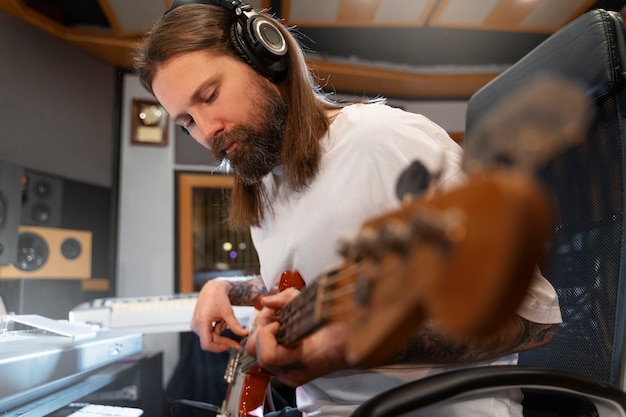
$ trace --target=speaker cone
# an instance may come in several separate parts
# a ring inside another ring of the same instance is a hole
[[[23,233],[19,235],[18,244],[18,252],[15,267],[23,271],[33,271],[39,269],[44,265],[48,258],[49,251],[48,246],[44,239],[40,236],[32,233]]]
[[[40,198],[46,198],[50,196],[51,192],[51,186],[47,181],[43,180],[40,180],[35,183],[34,190],[35,194]]]
[[[79,257],[81,253],[81,246],[80,242],[76,239],[72,238],[69,238],[64,240],[61,246],[61,252],[63,256],[67,259],[75,259]]]
[[[48,205],[44,204],[34,204],[31,210],[31,219],[39,223],[47,223],[51,216],[51,209]]]

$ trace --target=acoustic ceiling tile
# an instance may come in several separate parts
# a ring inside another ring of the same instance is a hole
[[[520,26],[524,28],[547,28],[555,30],[561,27],[568,22],[577,11],[587,3],[591,3],[587,0],[543,0],[538,3],[529,14],[520,22]]]
[[[463,26],[476,26],[480,25],[497,5],[500,0],[449,0],[439,16],[439,21],[440,25],[449,24]]]
[[[425,13],[428,11],[428,7],[432,0],[381,0],[381,1],[374,19],[374,23],[401,23],[422,21]]]
[[[321,22],[332,23],[336,21],[341,0],[291,0],[288,19],[291,22]]]

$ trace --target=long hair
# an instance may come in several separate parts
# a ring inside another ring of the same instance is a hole
[[[321,154],[320,140],[330,127],[326,110],[340,107],[322,93],[308,67],[301,46],[288,28],[276,22],[288,44],[288,70],[285,79],[276,84],[288,108],[288,112],[281,159],[284,179],[289,187],[296,191],[305,190],[317,173],[320,164]],[[230,29],[237,17],[225,8],[211,5],[190,4],[176,8],[156,22],[136,52],[134,57],[135,69],[143,86],[153,94],[152,82],[159,67],[175,56],[189,52],[204,50],[237,58],[246,62],[231,43]],[[243,229],[253,226],[260,226],[270,207],[267,197],[267,192],[262,182],[247,186],[235,180],[229,214],[229,226],[234,229]]]

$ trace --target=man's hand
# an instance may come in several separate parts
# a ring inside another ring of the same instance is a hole
[[[347,332],[343,323],[332,323],[323,327],[300,341],[296,346],[288,348],[279,344],[275,338],[280,325],[273,317],[275,312],[299,294],[296,289],[288,289],[275,295],[265,296],[261,301],[263,308],[256,318],[254,330],[249,337],[246,344],[247,353],[256,357],[259,365],[277,377],[285,384],[294,387],[337,370],[345,368],[345,347],[347,340]]]
[[[193,316],[191,322],[191,329],[199,336],[202,349],[217,352],[222,352],[231,348],[238,349],[242,349],[242,346],[236,341],[228,337],[221,336],[221,333],[228,328],[235,334],[242,337],[246,336],[248,332],[239,322],[235,316],[229,296],[233,284],[225,279],[216,278],[209,281],[204,285],[199,294]]]

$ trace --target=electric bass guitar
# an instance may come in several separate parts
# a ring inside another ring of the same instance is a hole
[[[344,321],[349,332],[348,361],[356,367],[369,367],[380,363],[397,349],[408,335],[426,318],[436,319],[444,328],[459,334],[483,335],[494,331],[513,315],[523,296],[541,257],[553,223],[552,212],[544,189],[528,176],[509,172],[495,172],[471,179],[460,188],[436,194],[427,200],[418,200],[400,210],[367,222],[357,239],[344,245],[342,250],[347,260],[342,268],[323,275],[301,291],[300,295],[277,311],[276,318],[279,322],[278,343],[291,347],[326,323]],[[272,376],[256,365],[253,358],[241,351],[231,357],[226,376],[229,387],[221,416],[261,416],[266,390]],[[304,284],[297,272],[285,272],[281,278],[279,290],[291,287],[301,288]]]
[[[293,287],[301,288],[301,293],[275,313],[279,324],[278,343],[291,347],[324,325],[338,321],[345,322],[348,335],[347,360],[354,367],[367,368],[381,364],[396,351],[425,319],[434,319],[446,330],[461,335],[481,336],[495,332],[514,315],[537,268],[544,261],[545,250],[555,224],[553,199],[532,172],[532,167],[581,140],[590,118],[589,103],[577,87],[554,79],[534,86],[503,106],[476,129],[479,136],[473,140],[476,145],[466,150],[464,164],[469,180],[461,186],[446,191],[436,190],[425,197],[412,200],[398,210],[366,222],[355,240],[344,243],[341,252],[346,261],[342,267],[321,276],[306,288],[297,272],[284,272],[277,290]],[[231,357],[226,376],[229,387],[219,416],[244,417],[263,415],[264,401],[271,375],[256,364],[254,359],[241,350]],[[503,152],[509,161],[518,161],[513,170],[499,165]],[[510,129],[506,144],[501,137],[507,125]],[[532,150],[526,146],[531,139]]]

